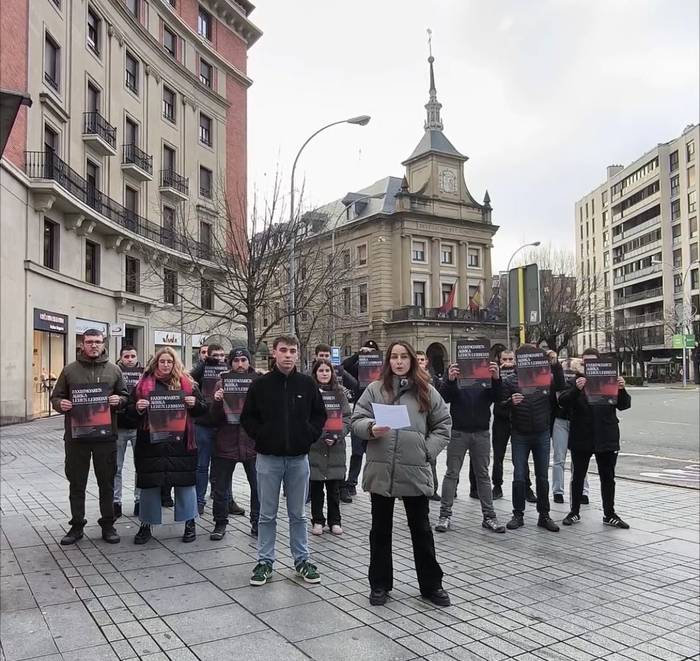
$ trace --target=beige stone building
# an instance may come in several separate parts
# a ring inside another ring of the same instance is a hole
[[[492,239],[498,227],[492,223],[490,202],[487,192],[482,203],[477,202],[468,189],[463,172],[467,158],[454,147],[442,131],[441,106],[437,100],[431,56],[430,61],[430,95],[423,137],[404,163],[404,177],[388,177],[323,207],[320,211],[327,220],[317,237],[330,249],[334,244],[339,263],[332,321],[313,335],[308,347],[309,352],[317,340],[340,345],[345,356],[354,351],[367,339],[374,339],[383,350],[391,340],[403,339],[428,352],[437,371],[454,355],[454,345],[458,338],[483,336],[505,343],[505,323],[499,323],[489,311],[492,276],[491,257]],[[450,298],[453,289],[453,308],[446,312],[439,310]],[[299,325],[303,336],[304,320]]]
[[[187,325],[181,312],[183,296],[197,297],[205,308],[216,305],[211,289],[217,266],[208,261],[211,242],[221,225],[214,200],[223,193],[244,200],[246,187],[246,92],[252,81],[246,75],[247,50],[261,35],[248,16],[254,7],[246,0],[15,0],[4,10],[0,30],[0,88],[28,94],[33,106],[21,108],[0,161],[1,266],[0,421],[9,422],[48,413],[48,390],[65,363],[73,359],[80,334],[90,326],[103,330],[109,339],[112,359],[123,341],[134,344],[144,358],[164,343],[178,347],[187,365],[210,327],[206,315]],[[183,245],[180,221],[186,222],[188,234],[195,237],[202,278],[192,285],[193,264]]]

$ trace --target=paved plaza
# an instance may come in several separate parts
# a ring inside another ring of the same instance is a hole
[[[398,502],[394,539],[395,588],[386,607],[370,607],[367,598],[369,499],[364,493],[342,509],[344,536],[311,538],[313,557],[323,577],[320,585],[308,585],[295,578],[288,550],[286,524],[278,527],[278,558],[272,583],[256,589],[247,584],[255,559],[255,541],[247,535],[248,518],[234,516],[224,541],[210,542],[211,508],[198,521],[198,539],[192,544],[181,543],[182,524],[167,524],[155,529],[155,538],[144,547],[132,544],[138,523],[127,515],[116,524],[122,543],[108,546],[99,535],[95,479],[89,483],[86,537],[73,547],[59,546],[69,518],[68,490],[63,471],[62,418],[53,418],[1,430],[2,515],[1,555],[2,661],[139,659],[183,661],[224,659],[294,661],[303,659],[371,661],[505,659],[638,661],[700,659],[698,491],[690,489],[622,480],[618,482],[618,511],[633,527],[628,531],[603,527],[597,478],[591,478],[591,505],[582,509],[583,523],[555,534],[537,528],[534,506],[528,506],[525,528],[499,536],[481,529],[479,503],[468,497],[466,475],[461,483],[451,533],[435,535],[437,550],[453,605],[441,610],[419,599],[405,517]],[[129,451],[126,468],[124,513],[132,512],[133,465]],[[234,483],[236,500],[248,509],[247,482],[239,466]],[[507,498],[495,503],[504,522],[511,506]],[[560,521],[568,511],[566,505],[553,505],[553,518]],[[430,504],[436,521],[439,503]]]

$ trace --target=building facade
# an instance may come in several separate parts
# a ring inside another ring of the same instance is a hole
[[[605,182],[575,203],[576,254],[578,274],[588,300],[588,309],[584,315],[580,344],[624,355],[625,373],[638,375],[641,363],[647,365],[649,378],[676,378],[681,360],[681,350],[672,348],[672,336],[685,326],[698,337],[699,303],[697,149],[700,142],[700,127],[696,124],[687,127],[680,136],[651,150],[626,167],[616,165],[608,167]],[[585,291],[586,282],[594,282],[603,286]]]
[[[262,34],[248,18],[253,6],[245,0],[216,2],[187,0],[19,0],[4,5],[0,25],[0,88],[26,93],[32,100],[31,108],[21,107],[0,162],[2,280],[2,316],[0,421],[9,422],[48,413],[48,390],[64,364],[74,359],[79,336],[87,328],[100,328],[111,341],[109,351],[114,359],[122,342],[134,344],[144,358],[161,345],[178,346],[186,363],[209,329],[206,315],[193,322],[185,318],[185,298],[196,297],[214,307],[211,285],[216,265],[208,261],[212,236],[222,228],[216,200],[221,195],[244,201],[246,188],[246,94],[251,81],[246,74],[247,50]],[[201,277],[192,285],[194,268]],[[241,228],[246,218],[242,201]]]

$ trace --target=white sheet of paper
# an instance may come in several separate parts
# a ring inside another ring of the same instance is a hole
[[[376,426],[381,427],[388,427],[392,429],[399,429],[409,427],[411,425],[407,407],[406,405],[388,405],[372,403]]]

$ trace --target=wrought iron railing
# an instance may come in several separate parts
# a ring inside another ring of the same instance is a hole
[[[161,170],[161,187],[172,188],[185,195],[189,195],[189,180],[171,169]]]
[[[131,163],[137,166],[142,170],[152,175],[152,157],[144,152],[134,144],[125,144],[123,147],[123,158],[122,163],[127,164]]]
[[[116,149],[116,128],[109,124],[105,118],[99,112],[84,112],[84,126],[83,135],[96,135],[102,139],[114,149]]]

